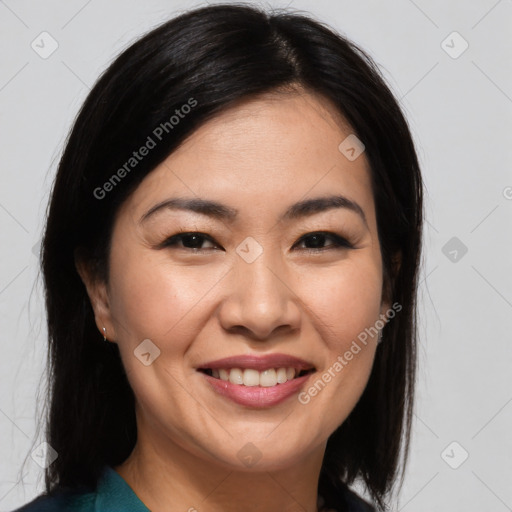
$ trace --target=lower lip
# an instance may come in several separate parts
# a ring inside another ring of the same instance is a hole
[[[214,391],[240,405],[255,408],[262,408],[275,406],[297,393],[312,374],[310,373],[292,380],[285,383],[269,387],[237,385],[227,381],[212,377],[200,371]]]

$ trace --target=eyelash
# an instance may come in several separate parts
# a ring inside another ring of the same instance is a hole
[[[301,243],[311,237],[317,235],[323,236],[331,239],[334,243],[325,247],[317,248],[305,248],[303,250],[309,253],[318,253],[328,250],[344,248],[349,249],[355,248],[352,244],[344,238],[332,232],[324,231],[315,231],[302,236],[294,245],[294,246]],[[196,236],[215,244],[214,240],[211,237],[204,233],[198,232],[184,232],[172,236],[166,239],[163,243],[159,245],[159,248],[171,248],[177,245],[177,242],[189,236]],[[212,250],[212,248],[201,248],[179,247],[183,249],[188,249],[196,253],[204,252]]]

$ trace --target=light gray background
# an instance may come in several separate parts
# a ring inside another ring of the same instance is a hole
[[[403,512],[459,511],[512,511],[512,407],[510,322],[512,311],[512,188],[510,124],[512,104],[511,55],[512,2],[508,0],[451,1],[399,0],[391,1],[276,0],[263,5],[304,9],[354,40],[376,59],[404,108],[416,140],[427,191],[425,249],[420,290],[420,371],[411,456],[402,491],[394,508]],[[0,316],[1,320],[0,397],[0,511],[10,511],[43,491],[42,470],[28,454],[43,438],[36,430],[35,407],[41,407],[41,379],[45,358],[45,327],[35,248],[39,242],[49,189],[68,129],[89,88],[116,54],[144,32],[180,11],[206,3],[186,1],[26,1],[0,0],[0,146],[1,150],[0,229]],[[30,46],[43,30],[49,32],[60,46],[48,59],[41,58]],[[454,236],[469,249],[465,255],[456,248],[442,248]],[[470,47],[455,59],[465,42],[453,33],[457,31]],[[456,470],[451,467],[461,463],[465,451],[470,455]]]

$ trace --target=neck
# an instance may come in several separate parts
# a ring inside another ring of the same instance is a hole
[[[139,435],[136,446],[127,460],[114,469],[121,475],[143,503],[153,512],[176,511],[199,512],[203,510],[210,512],[254,512],[264,510],[268,512],[317,512],[318,482],[325,446],[323,445],[288,468],[276,470],[242,470],[223,465],[212,456],[192,454],[167,438],[163,439],[152,432],[150,437],[143,435],[144,429]]]

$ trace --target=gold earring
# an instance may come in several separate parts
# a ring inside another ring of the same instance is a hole
[[[103,335],[105,343],[107,341],[106,334],[106,328],[104,327],[102,328],[103,330],[104,335]]]

